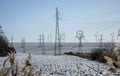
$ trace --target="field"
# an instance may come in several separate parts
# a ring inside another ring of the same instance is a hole
[[[18,43],[14,44],[14,45],[17,51],[17,54],[15,55],[17,62],[18,60],[18,64],[19,68],[22,68],[25,64],[25,62],[28,56],[28,53],[31,52],[31,56],[32,60],[31,62],[33,67],[34,67],[34,70],[35,76],[37,76],[36,73],[41,67],[42,72],[42,76],[114,76],[119,75],[119,69],[115,74],[110,72],[109,70],[108,72],[109,67],[106,64],[97,62],[95,61],[93,61],[86,59],[74,56],[64,55],[65,54],[59,55],[53,55],[54,53],[53,49],[54,50],[51,46],[55,46],[52,44],[47,44],[45,45],[49,45],[45,48],[50,50],[46,50],[46,54],[45,55],[41,54],[41,49],[37,47],[38,43],[32,43],[28,45],[26,45],[26,53],[22,53],[22,48],[20,48],[20,43]],[[69,44],[65,44],[65,45],[66,46],[62,47],[62,53],[67,52],[74,51],[72,52],[77,52],[78,50],[77,43],[73,43]],[[86,46],[91,44],[87,44],[83,49],[84,52],[91,52],[87,50],[90,50],[95,47],[95,43],[94,46],[87,47],[89,46]],[[2,65],[4,61],[7,57],[1,57],[0,60],[0,66],[2,69]],[[8,61],[5,66],[8,67],[10,67],[10,65]],[[21,76],[20,74],[19,76]],[[49,49],[50,48],[52,49]]]
[[[102,63],[97,63],[99,62],[92,61],[85,59],[73,56],[61,55],[56,56],[50,55],[38,55],[32,54],[32,63],[34,67],[34,70],[35,72],[39,70],[40,67],[42,70],[42,76],[92,76],[90,75],[97,76],[95,75],[102,76],[115,76],[115,75],[109,72],[108,69],[107,65]],[[21,53],[17,53],[16,56],[17,61],[18,59],[18,65],[21,69],[23,67],[26,59],[28,55],[28,54]],[[2,62],[7,58],[5,56],[4,58],[0,58],[0,66],[2,66]],[[6,67],[8,66],[9,68],[9,62],[8,64],[7,62]]]

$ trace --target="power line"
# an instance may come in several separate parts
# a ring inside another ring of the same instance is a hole
[[[120,12],[120,10],[112,10],[112,11],[108,11],[108,12],[96,13],[91,15],[87,15],[87,17],[91,18],[91,17],[94,17],[96,19],[96,18],[99,19],[102,18],[103,19],[103,18],[112,17],[111,14],[118,13]],[[73,19],[73,18],[81,18],[81,16],[80,15],[74,15],[74,16],[67,16],[66,15],[64,16],[65,18],[72,18]],[[115,14],[115,15],[117,15]],[[95,16],[95,17],[94,16]],[[93,18],[92,18],[93,19]],[[79,20],[79,19],[78,19]]]
[[[97,31],[97,33],[100,32],[106,31],[110,31],[110,29],[115,27],[116,26],[118,25],[114,24],[113,25],[109,25]]]

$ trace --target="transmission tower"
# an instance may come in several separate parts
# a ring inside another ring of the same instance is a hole
[[[114,46],[114,40],[115,34],[113,33],[111,33],[111,53],[114,49],[115,44]]]
[[[82,39],[84,38],[84,34],[83,31],[77,31],[76,34],[76,39],[77,37],[79,41],[79,45],[78,48],[79,46],[79,51],[83,52],[82,51]]]
[[[45,54],[45,47],[44,42],[45,38],[44,40],[44,34],[42,34],[42,54]]]
[[[100,34],[100,40],[99,38],[100,43],[99,41],[99,46],[102,50],[103,46],[103,34]]]
[[[56,6],[56,22],[55,35],[55,43],[54,54],[56,55],[58,50],[59,53],[57,54],[61,54],[61,40],[59,30],[59,18],[60,20],[59,16],[59,12],[57,8]]]
[[[39,40],[39,44],[38,46],[40,49],[41,45],[41,39],[42,41],[41,35],[39,35],[39,39],[37,40]]]

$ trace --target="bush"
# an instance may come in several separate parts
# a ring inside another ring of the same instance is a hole
[[[94,60],[101,62],[106,62],[106,59],[105,61],[104,56],[110,56],[111,58],[111,56],[108,50],[99,48],[100,49],[93,49],[91,55],[91,59]]]
[[[70,55],[74,55],[74,53],[72,52],[66,52],[63,54]]]
[[[10,51],[17,53],[16,52],[16,51],[14,47],[9,47],[9,44],[7,38],[4,36],[0,35],[0,56],[4,56],[9,55],[7,54],[11,52]]]
[[[75,52],[77,53],[71,52],[66,52],[63,54],[76,56],[88,59],[97,61],[105,63],[106,61],[104,58],[104,56],[108,56],[112,58],[113,58],[109,51],[108,50],[99,48],[100,49],[93,49],[91,53],[85,53]]]
[[[75,52],[77,53],[71,52],[66,52],[63,54],[70,55],[76,56],[84,58],[91,59],[91,53],[85,53]]]

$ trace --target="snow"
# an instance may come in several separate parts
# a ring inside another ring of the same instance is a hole
[[[36,54],[38,55],[35,54],[30,55],[32,56],[32,63],[34,67],[35,72],[36,71],[40,69],[41,66],[42,72],[42,76],[96,76],[97,73],[98,75],[99,76],[117,76],[112,74],[114,73],[110,73],[108,70],[108,68],[106,64],[101,63],[94,61],[89,60],[74,56],[66,55],[55,55],[57,56],[51,55],[44,55],[38,54],[40,55]],[[23,67],[26,59],[27,59],[28,55],[27,53],[22,53],[18,52],[16,55],[16,59],[18,60],[19,67]],[[1,68],[3,61],[7,58],[5,57],[0,57],[0,66]],[[10,64],[6,64],[7,67]]]

